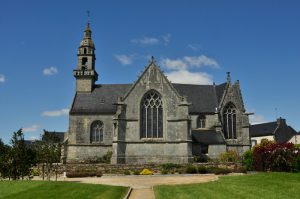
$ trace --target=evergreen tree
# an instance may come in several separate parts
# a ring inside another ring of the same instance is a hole
[[[24,177],[31,177],[30,175],[31,171],[31,167],[35,164],[35,154],[33,150],[26,146],[24,139],[24,136],[22,132],[22,129],[20,129],[16,132],[14,132],[11,141],[11,149],[10,153],[11,165],[11,169],[10,174],[12,179],[14,180],[21,179],[19,178],[24,179]]]

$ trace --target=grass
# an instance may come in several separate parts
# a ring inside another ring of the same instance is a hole
[[[259,198],[270,199],[281,199],[300,198],[300,173],[259,173],[255,174],[240,176],[222,176],[218,181],[200,184],[183,185],[169,186],[158,186],[154,187],[156,199],[222,199],[228,198],[233,199],[241,199],[239,198],[248,199],[255,199]]]
[[[37,199],[66,199],[64,198],[73,199],[121,199],[126,195],[128,188],[124,187],[109,186],[103,185],[87,184],[72,182],[57,182],[35,181],[0,181],[0,199]]]

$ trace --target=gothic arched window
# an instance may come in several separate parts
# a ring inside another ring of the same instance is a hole
[[[91,143],[96,143],[103,142],[103,139],[104,125],[102,121],[95,121],[91,124],[91,128],[90,139]]]
[[[159,93],[153,90],[152,90],[147,93],[144,96],[141,102],[141,138],[162,138],[163,136],[163,104]]]
[[[236,129],[236,110],[235,106],[231,103],[230,103],[226,105],[223,112],[223,119],[224,131],[224,135],[226,139],[235,139],[237,138]]]
[[[197,128],[205,128],[205,122],[206,118],[205,115],[199,115],[197,119]]]

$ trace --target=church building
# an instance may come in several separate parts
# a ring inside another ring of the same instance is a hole
[[[111,150],[112,154],[111,163],[116,164],[170,163],[185,163],[192,162],[194,156],[205,154],[213,158],[229,150],[236,150],[240,155],[251,146],[249,135],[249,119],[243,101],[239,81],[233,82],[228,72],[226,82],[221,84],[203,85],[183,84],[171,83],[163,73],[153,58],[149,62],[142,74],[133,84],[96,84],[98,77],[95,66],[95,46],[92,39],[90,25],[88,23],[78,50],[78,64],[73,73],[76,80],[76,90],[69,114],[69,128],[66,135],[67,139],[64,151],[66,162],[80,162],[97,157],[101,157]]]

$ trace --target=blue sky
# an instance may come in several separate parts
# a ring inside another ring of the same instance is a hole
[[[154,56],[162,69],[172,82],[181,82],[207,84],[214,82],[218,84],[225,81],[227,71],[231,72],[233,80],[240,80],[245,104],[248,112],[255,112],[252,122],[274,121],[279,116],[286,118],[288,123],[298,131],[300,130],[300,94],[299,90],[300,80],[300,2],[295,0],[283,1],[254,1],[164,0],[142,1],[138,0],[118,1],[111,0],[103,1],[73,1],[12,0],[1,2],[0,15],[0,41],[1,45],[0,70],[0,138],[8,143],[12,133],[22,127],[27,139],[39,138],[43,129],[61,131],[66,131],[68,127],[68,112],[75,92],[75,80],[71,73],[76,66],[76,54],[87,20],[86,10],[90,10],[92,34],[96,47],[96,69],[99,75],[98,83],[133,83],[146,65],[150,56]]]

